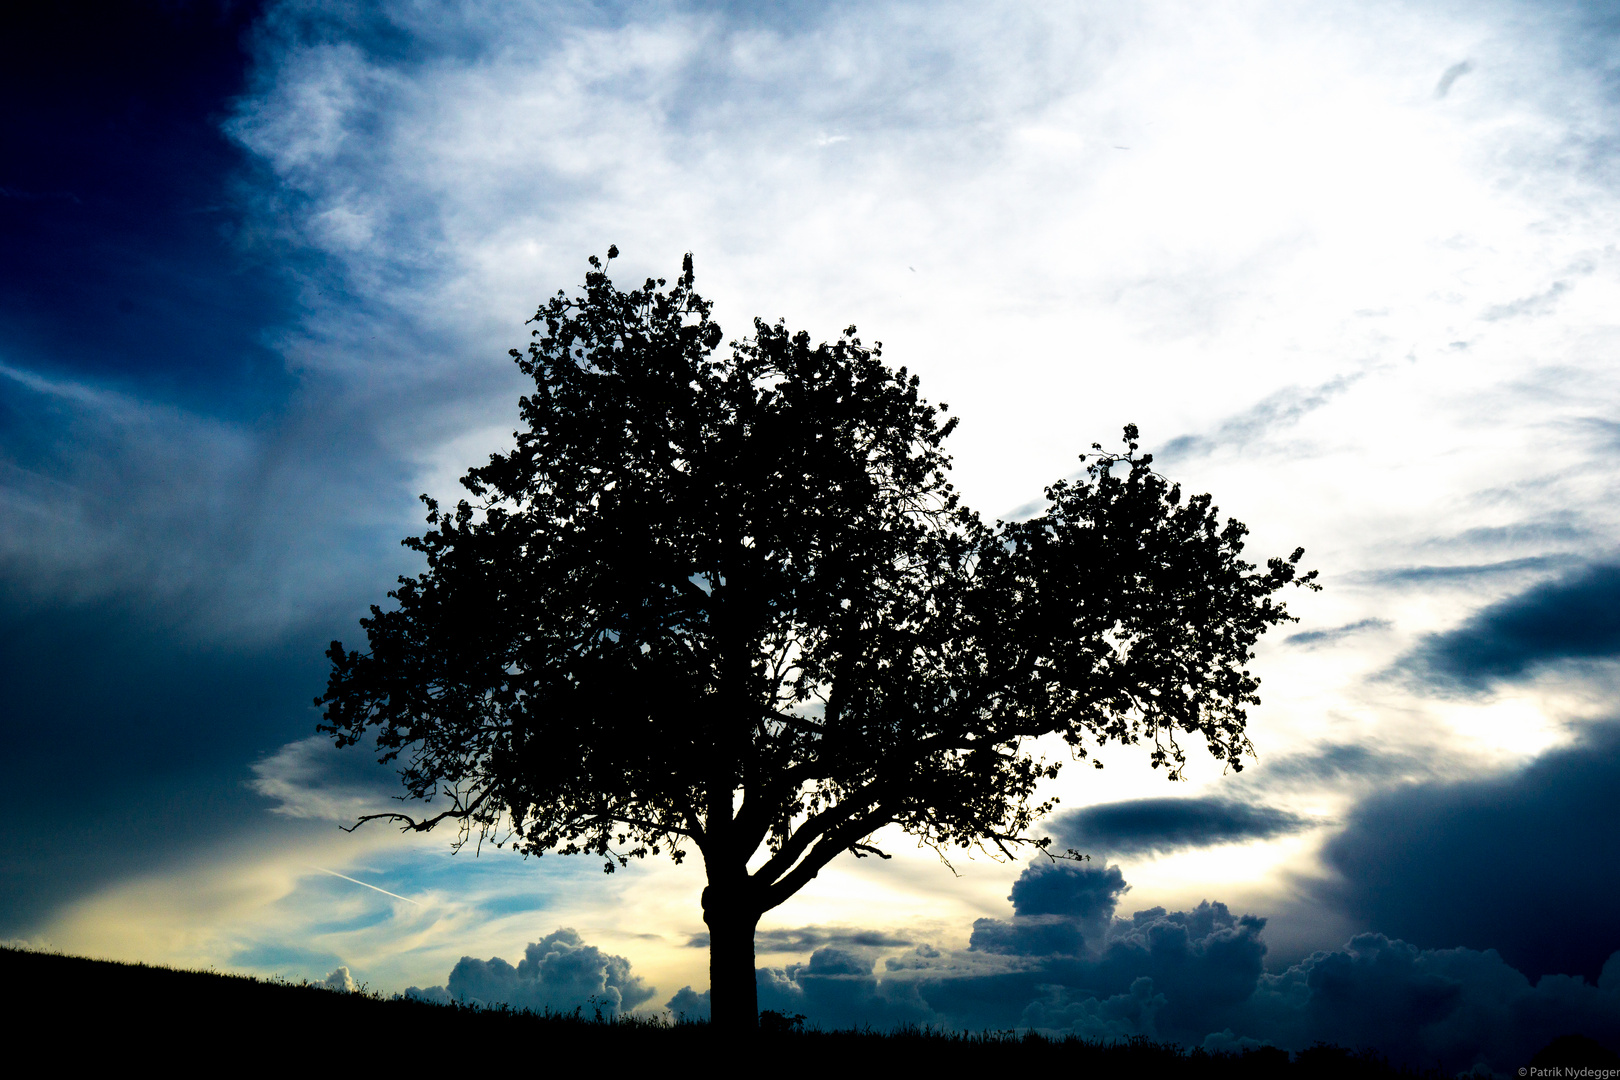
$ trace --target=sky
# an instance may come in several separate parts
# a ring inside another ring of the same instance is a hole
[[[1553,1036],[1578,1030],[1620,1049],[1620,727],[1620,379],[1620,5],[1593,2],[849,3],[125,2],[3,16],[0,110],[0,801],[0,937],[80,953],[465,999],[703,1014],[707,981],[698,867],[647,862],[608,877],[593,860],[527,859],[346,823],[390,804],[397,778],[314,734],[328,641],[362,642],[357,622],[415,562],[399,539],[423,531],[419,493],[454,498],[459,475],[508,443],[523,382],[507,356],[543,298],[581,285],[588,257],[617,244],[616,281],[674,275],[686,251],[728,335],[760,316],[828,340],[853,323],[962,420],[949,443],[963,500],[991,519],[1029,515],[1085,449],[1135,422],[1162,471],[1249,525],[1254,556],[1305,550],[1323,585],[1260,645],[1253,764],[1236,774],[1195,756],[1184,784],[1167,785],[1139,747],[1108,748],[1103,771],[1070,767],[1049,785],[1061,808],[1037,829],[1094,856],[1085,865],[938,856],[901,835],[881,836],[896,858],[837,862],[760,927],[761,1002],[829,1024],[912,1022],[1163,1038],[1210,1048],[1367,1042],[1404,1061],[1508,1073]]]

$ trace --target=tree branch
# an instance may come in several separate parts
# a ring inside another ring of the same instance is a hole
[[[856,819],[826,834],[791,871],[762,891],[763,911],[767,911],[783,903],[818,875],[819,871],[840,854],[851,849],[864,849],[888,857],[873,847],[858,843],[863,838],[890,821],[891,815],[881,804],[865,817]]]

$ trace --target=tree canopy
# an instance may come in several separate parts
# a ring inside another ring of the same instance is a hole
[[[463,478],[469,497],[446,509],[426,496],[428,532],[405,540],[428,564],[362,621],[370,651],[333,646],[322,730],[346,747],[374,732],[382,760],[398,762],[406,793],[436,812],[376,814],[420,831],[453,821],[461,832],[529,853],[596,853],[609,871],[643,855],[702,856],[715,1021],[754,1022],[753,927],[840,853],[879,854],[872,834],[891,823],[935,847],[1045,845],[1028,830],[1051,806],[1033,800],[1061,763],[1036,756],[1035,739],[1058,734],[1080,759],[1103,741],[1145,742],[1153,765],[1179,777],[1189,736],[1236,770],[1250,751],[1245,708],[1258,702],[1252,647],[1267,628],[1290,617],[1273,595],[1290,583],[1317,587],[1296,552],[1258,567],[1241,559],[1246,528],[1157,474],[1129,425],[1122,451],[1083,454],[1084,473],[1049,487],[1045,512],[1024,521],[986,523],[957,499],[943,443],[957,422],[920,396],[917,376],[887,367],[851,326],[832,344],[759,320],[726,350],[686,257],[680,276],[622,292],[594,256],[580,297],[560,292],[539,308],[529,348],[511,353],[535,390],[522,398],[515,444]]]

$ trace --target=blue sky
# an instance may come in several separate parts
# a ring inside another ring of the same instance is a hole
[[[1,935],[102,955],[319,978],[340,964],[377,989],[498,987],[563,967],[516,966],[535,942],[579,970],[625,958],[638,1008],[697,1002],[706,982],[696,870],[648,865],[606,878],[595,865],[451,854],[443,840],[336,828],[388,800],[391,778],[313,737],[328,640],[358,641],[357,620],[413,562],[398,540],[421,528],[417,494],[452,495],[460,472],[505,444],[522,386],[506,355],[541,298],[581,282],[586,257],[618,244],[620,280],[671,274],[686,250],[728,331],[778,316],[823,338],[854,322],[963,419],[951,446],[964,499],[989,517],[1029,513],[1084,448],[1135,421],[1166,472],[1251,525],[1257,554],[1306,548],[1326,587],[1261,648],[1255,767],[1233,776],[1206,762],[1172,789],[1129,747],[1053,782],[1063,809],[1043,827],[1121,876],[1045,880],[1031,866],[963,856],[953,874],[900,838],[895,862],[834,867],[762,929],[762,957],[781,1001],[852,1015],[1234,1040],[1360,1037],[1389,986],[1331,1010],[1310,1004],[1330,969],[1388,977],[1429,1003],[1390,1038],[1401,1052],[1506,1069],[1547,1010],[1620,1038],[1620,983],[1602,975],[1620,940],[1613,904],[1617,530],[1620,266],[1620,9],[1599,3],[1152,3],[1133,4],[213,4],[64,6],[3,37],[7,153],[0,174],[0,663],[5,678]],[[1181,935],[1240,996],[1227,1002],[1155,969],[1149,936]],[[1031,909],[1034,882],[1078,899]]]

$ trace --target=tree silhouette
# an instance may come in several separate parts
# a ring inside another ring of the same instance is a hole
[[[536,388],[522,399],[516,445],[461,480],[472,497],[448,511],[427,497],[429,532],[403,542],[426,557],[426,572],[399,580],[394,611],[371,608],[366,654],[332,643],[322,731],[347,747],[374,729],[382,761],[398,761],[407,796],[447,804],[427,817],[378,813],[418,832],[456,821],[459,844],[474,836],[530,854],[595,852],[609,870],[645,855],[700,853],[708,879],[701,900],[711,935],[712,1018],[719,1025],[755,1024],[754,930],[762,914],[788,899],[840,853],[881,856],[871,834],[893,823],[933,847],[1047,845],[1026,831],[1052,805],[1031,803],[1038,781],[1056,776],[1059,764],[1034,756],[1033,739],[1056,733],[1083,759],[1089,743],[1145,741],[1173,779],[1186,763],[1178,735],[1200,735],[1215,758],[1241,769],[1258,682],[1245,667],[1259,634],[1289,617],[1272,595],[1289,582],[1317,587],[1296,569],[1302,550],[1261,570],[1240,559],[1246,527],[1153,473],[1130,425],[1122,455],[1094,450],[1082,479],[1055,483],[1040,517],[988,525],[957,501],[942,444],[957,422],[919,397],[917,377],[887,368],[851,327],[832,345],[760,321],[725,354],[687,257],[680,278],[620,292],[594,256],[582,298],[559,293],[539,309],[529,350],[511,354]]]

